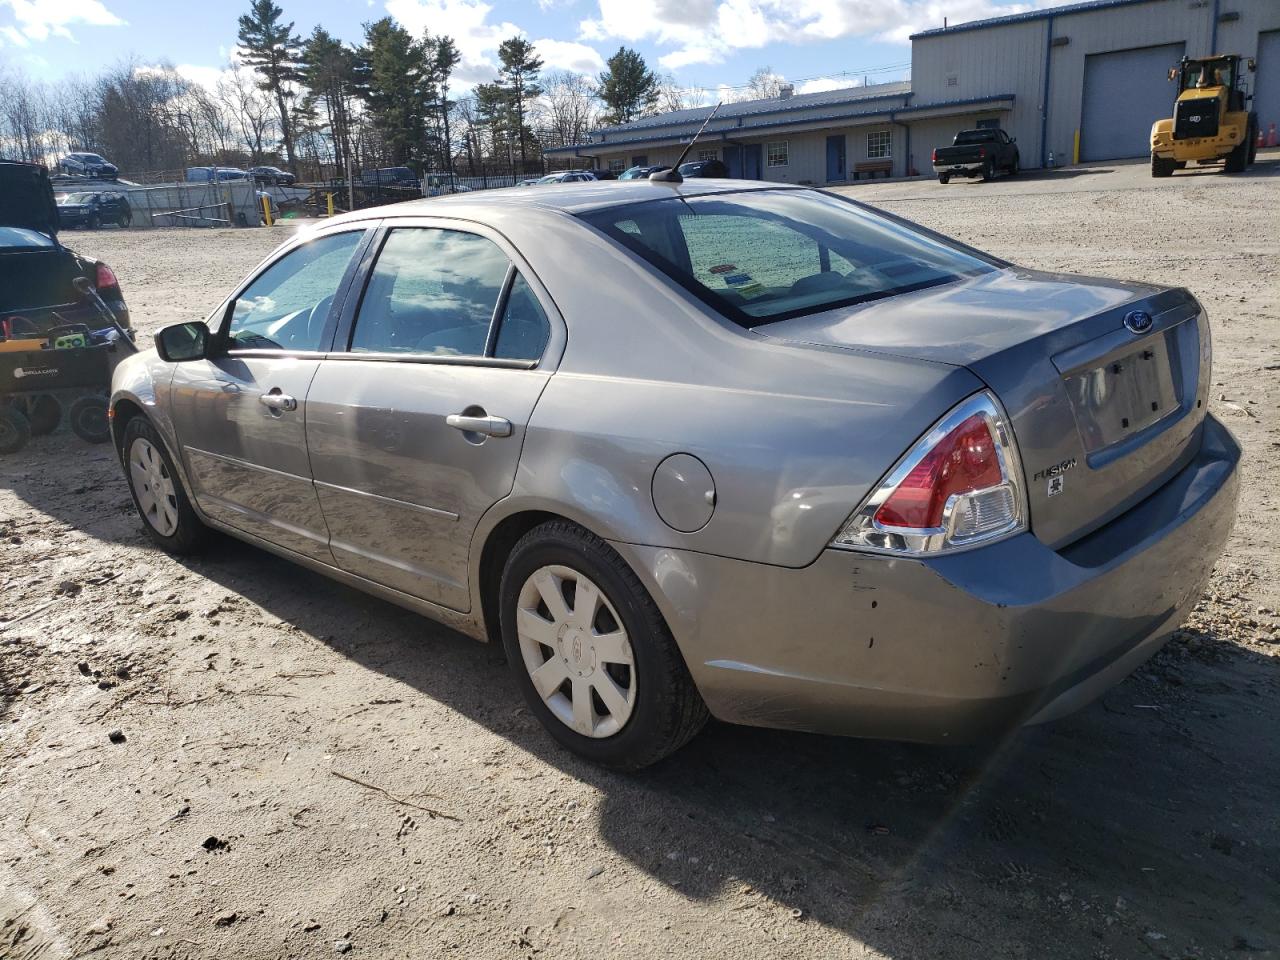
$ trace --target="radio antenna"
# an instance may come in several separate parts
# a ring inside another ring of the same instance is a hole
[[[652,182],[659,183],[672,183],[677,184],[682,183],[684,178],[679,172],[679,168],[709,123],[714,117],[724,102],[720,101],[716,105],[670,169],[651,173],[648,179]]]

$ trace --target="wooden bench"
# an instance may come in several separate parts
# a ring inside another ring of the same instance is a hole
[[[875,159],[854,164],[854,180],[860,179],[861,175],[867,174],[869,178],[874,178],[876,174],[883,174],[886,178],[892,175],[892,159]]]

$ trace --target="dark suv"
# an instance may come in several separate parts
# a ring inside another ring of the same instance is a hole
[[[82,226],[93,230],[106,223],[113,223],[123,228],[131,225],[132,213],[128,199],[123,193],[111,192],[74,192],[59,197],[57,201],[59,226],[65,228]]]
[[[104,262],[80,256],[58,242],[59,213],[47,171],[40,165],[0,160],[0,337],[15,337],[61,325],[83,323],[95,330],[103,326],[102,318],[88,299],[74,288],[77,280],[84,277],[94,287],[121,326],[129,329],[130,319],[116,275]]]
[[[685,178],[728,178],[728,167],[721,161],[717,159],[708,159],[688,162],[680,165],[678,172]]]

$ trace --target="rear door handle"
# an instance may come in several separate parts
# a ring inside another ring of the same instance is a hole
[[[297,410],[297,399],[281,392],[275,387],[272,391],[258,395],[259,402],[273,412],[292,411]]]
[[[504,418],[492,416],[470,416],[458,414],[447,415],[446,424],[465,433],[473,433],[495,437],[509,437],[512,433],[512,425],[510,421]]]

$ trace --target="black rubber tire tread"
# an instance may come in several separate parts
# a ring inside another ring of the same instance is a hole
[[[1007,172],[1009,177],[1016,177],[1020,171],[1020,158],[1016,151]]]
[[[0,454],[8,454],[17,453],[25,447],[31,438],[31,426],[25,414],[19,409],[9,404],[0,404]]]
[[[636,574],[606,542],[571,521],[553,520],[532,529],[517,542],[507,559],[500,584],[499,606],[503,643],[510,666],[532,712],[559,743],[588,760],[617,770],[634,771],[652,765],[681,748],[699,732],[710,716],[660,610]],[[514,620],[518,595],[526,579],[538,568],[555,562],[579,570],[591,578],[607,595],[624,622],[636,660],[637,701],[632,715],[619,734],[597,740],[577,734],[552,714],[534,688],[523,661]]]
[[[62,405],[53,394],[39,394],[24,398],[22,402],[22,412],[28,417],[32,436],[46,435],[54,432],[60,424],[62,417]]]
[[[92,395],[77,398],[71,405],[67,415],[69,424],[73,432],[84,441],[97,444],[109,442],[111,438],[111,430],[107,415],[109,404],[105,397]]]
[[[1227,155],[1224,166],[1224,173],[1240,173],[1245,171],[1248,165],[1249,143],[1247,137]]]
[[[944,185],[948,184],[950,179],[950,175],[946,173],[940,173],[938,177],[939,182]]]
[[[1175,161],[1162,158],[1152,153],[1151,160],[1151,176],[1157,178],[1168,177],[1172,176],[1175,166]]]
[[[127,421],[123,433],[121,456],[126,481],[143,529],[152,541],[162,549],[172,554],[183,555],[199,552],[208,541],[211,533],[195,512],[165,443],[143,414],[138,414]],[[178,526],[174,534],[168,537],[163,536],[147,522],[133,487],[128,464],[128,453],[133,442],[140,437],[149,441],[160,454],[174,483],[177,504]]]
[[[988,182],[994,179],[995,174],[993,165],[991,161],[987,159],[984,163],[981,173],[981,180],[984,182]]]

